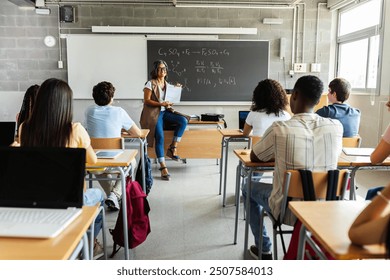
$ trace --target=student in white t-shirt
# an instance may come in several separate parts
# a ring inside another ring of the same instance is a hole
[[[243,135],[247,136],[251,135],[258,136],[262,136],[266,129],[271,126],[274,121],[282,121],[289,120],[291,117],[289,113],[285,110],[288,104],[287,94],[279,82],[271,79],[266,79],[259,82],[253,93],[250,111],[246,119],[243,131]]]

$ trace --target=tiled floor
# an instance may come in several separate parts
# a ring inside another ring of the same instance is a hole
[[[240,260],[244,259],[243,251],[244,235],[244,222],[242,214],[242,202],[240,206],[240,214],[238,238],[237,244],[233,245],[235,208],[233,204],[234,198],[235,168],[238,162],[231,150],[229,156],[227,191],[227,206],[222,208],[222,196],[218,195],[219,185],[219,167],[214,160],[189,159],[186,164],[170,161],[166,162],[172,177],[170,181],[164,181],[160,179],[157,165],[153,163],[154,184],[148,198],[151,209],[150,215],[151,232],[145,242],[136,248],[131,250],[130,257],[137,260],[208,260],[235,259]],[[363,171],[358,173],[357,180],[359,186],[358,195],[364,197],[368,186],[383,185],[390,181],[390,172],[375,172]],[[107,228],[113,228],[118,212],[106,212]],[[108,233],[108,253],[112,252],[112,238]],[[123,259],[125,255],[122,248],[114,258]],[[283,257],[280,244],[278,244],[279,260]],[[253,237],[250,232],[249,244],[253,244]],[[266,225],[270,234],[271,232],[269,220]],[[241,147],[232,145],[232,149]]]

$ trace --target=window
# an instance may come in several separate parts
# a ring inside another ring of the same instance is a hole
[[[340,10],[339,15],[339,27],[337,40],[338,48],[338,59],[337,76],[344,77],[350,82],[354,92],[358,92],[367,93],[375,91],[379,74],[379,55],[381,38],[379,31],[381,25],[382,5],[382,0],[368,0],[357,3]]]

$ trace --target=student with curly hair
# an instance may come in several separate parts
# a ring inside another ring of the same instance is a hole
[[[251,110],[246,119],[243,131],[243,135],[248,136],[252,133],[255,136],[262,136],[266,129],[275,121],[284,121],[291,118],[290,114],[285,110],[288,104],[287,94],[279,82],[271,79],[266,79],[259,82],[253,93]]]

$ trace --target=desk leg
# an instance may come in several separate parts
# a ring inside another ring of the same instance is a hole
[[[350,182],[349,199],[352,200],[356,200],[356,189],[355,180],[356,172],[358,171],[359,167],[354,167],[351,172],[350,177]]]
[[[146,194],[146,188],[145,171],[145,141],[147,140],[139,139],[140,143],[140,147],[141,155],[140,153],[141,158],[142,170],[142,182],[143,190]]]
[[[241,171],[242,165],[241,161],[240,161],[236,169],[236,179],[235,198],[235,202],[236,206],[235,213],[235,223],[234,240],[233,244],[237,244],[238,226],[239,205],[240,191]]]
[[[250,199],[252,184],[252,174],[253,172],[252,167],[249,171],[248,179],[249,181],[247,190],[246,203],[245,207],[246,211],[245,231],[244,248],[244,257],[246,256],[246,252],[248,247],[249,227],[250,219]]]
[[[82,242],[83,246],[82,248],[83,254],[83,259],[87,260],[91,260],[92,258],[93,257],[89,255],[88,240],[87,234],[85,232],[82,238]]]
[[[222,167],[223,164],[225,149],[226,140],[224,136],[222,137],[221,148],[221,156],[220,173],[220,180],[219,191],[219,195],[221,195],[222,187],[223,171],[222,173],[223,169],[223,165]]]
[[[303,260],[304,258],[305,240],[306,233],[306,229],[304,225],[302,223],[301,229],[300,227],[299,237],[297,253],[297,260]]]
[[[118,167],[117,169],[120,173],[121,174],[122,194],[122,209],[123,221],[124,241],[124,250],[125,260],[129,260],[129,252],[128,233],[127,213],[127,206],[126,208],[127,203],[126,194],[126,176],[124,171],[122,168]],[[129,165],[129,169],[132,168]]]
[[[225,151],[224,162],[224,172],[223,189],[223,207],[227,206],[226,205],[226,190],[227,172],[228,159],[229,145],[229,139],[228,139],[225,141],[226,143]],[[222,164],[222,159],[221,161],[221,166]]]

